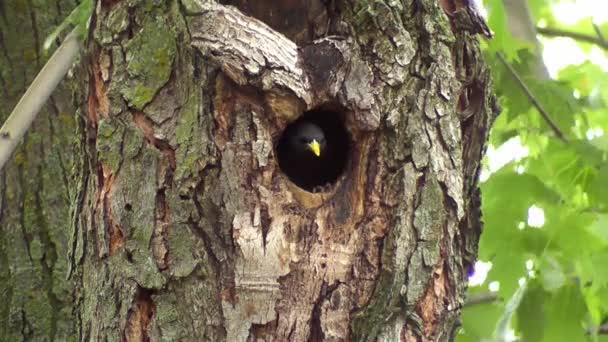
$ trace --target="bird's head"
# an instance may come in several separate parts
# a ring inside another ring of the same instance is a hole
[[[298,151],[305,151],[312,154],[317,157],[321,157],[325,150],[326,140],[322,129],[313,123],[303,122],[298,124],[294,131],[294,135],[292,137],[292,142]]]

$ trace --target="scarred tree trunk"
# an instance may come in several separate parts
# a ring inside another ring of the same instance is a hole
[[[81,339],[232,341],[405,340],[446,341],[454,334],[466,287],[467,271],[475,257],[480,228],[477,174],[492,115],[488,76],[474,35],[484,27],[468,6],[452,0],[378,1],[227,1],[223,4],[203,0],[130,1],[101,0],[96,7],[87,55],[89,77],[82,145],[76,221],[71,259],[78,266],[73,277],[79,282],[78,315]],[[279,169],[274,146],[285,126],[307,111],[320,108],[337,116],[351,135],[346,168],[338,181],[313,194],[297,187]]]

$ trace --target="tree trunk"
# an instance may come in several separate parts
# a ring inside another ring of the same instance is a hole
[[[73,319],[72,283],[66,280],[68,261],[65,255],[70,237],[71,220],[69,215],[70,197],[76,193],[68,185],[73,164],[72,141],[75,128],[74,107],[71,101],[71,92],[65,85],[57,89],[14,154],[12,159],[0,173],[0,341],[76,341],[77,324]],[[0,125],[4,121],[35,76],[46,61],[47,56],[42,49],[42,42],[76,4],[71,0],[47,0],[43,1],[9,0],[0,2]]]
[[[367,340],[446,341],[453,336],[465,292],[468,270],[475,256],[480,227],[477,175],[491,120],[493,102],[475,34],[484,30],[471,8],[450,0],[382,1],[226,1],[225,5],[207,1],[99,1],[93,19],[86,61],[89,71],[85,122],[80,153],[78,196],[71,260],[77,265],[73,278],[78,281],[78,320],[81,340],[272,341]],[[291,182],[278,166],[274,147],[286,125],[308,111],[320,109],[345,126],[350,138],[346,168],[336,182],[309,193]]]

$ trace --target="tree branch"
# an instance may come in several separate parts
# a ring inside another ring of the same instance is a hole
[[[51,57],[34,80],[14,109],[4,124],[0,129],[0,170],[1,170],[42,107],[60,82],[64,77],[78,54],[80,46],[76,27],[67,37]]]
[[[469,295],[468,295],[466,300],[464,304],[464,307],[468,307],[476,305],[481,304],[491,303],[497,301],[499,298],[497,294],[492,292],[479,292],[481,293],[477,293]]]
[[[608,323],[604,323],[596,327],[591,327],[586,329],[586,335],[590,335],[594,334],[601,335],[608,335]]]
[[[602,43],[603,44],[608,44],[608,42],[606,41],[604,36],[600,28],[596,23],[592,22],[592,25],[595,31],[598,38]]]
[[[552,37],[563,37],[572,38],[572,39],[589,43],[594,44],[604,49],[608,50],[608,41],[604,40],[602,35],[600,31],[596,29],[597,36],[593,36],[577,32],[569,31],[553,28],[549,28],[537,27],[537,32],[545,36]]]
[[[554,132],[558,138],[564,142],[568,142],[567,141],[566,137],[539,102],[531,91],[517,72],[508,62],[501,53],[497,53],[498,58],[507,68],[524,92],[533,105],[535,106],[543,118]]]

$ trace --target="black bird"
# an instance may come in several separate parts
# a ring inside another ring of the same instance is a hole
[[[331,172],[333,155],[333,149],[329,145],[324,130],[318,125],[312,122],[304,120],[298,120],[288,126],[279,140],[277,148],[278,159],[280,168],[289,178],[293,182],[300,187],[308,191],[312,191],[315,187],[322,186],[336,179],[331,179],[334,172]]]
[[[288,125],[277,142],[276,149],[279,167],[291,181],[300,187],[308,191],[315,191],[324,186],[335,182],[344,170],[348,159],[350,142],[349,135],[338,113],[320,110],[316,110],[305,113],[300,118]]]

